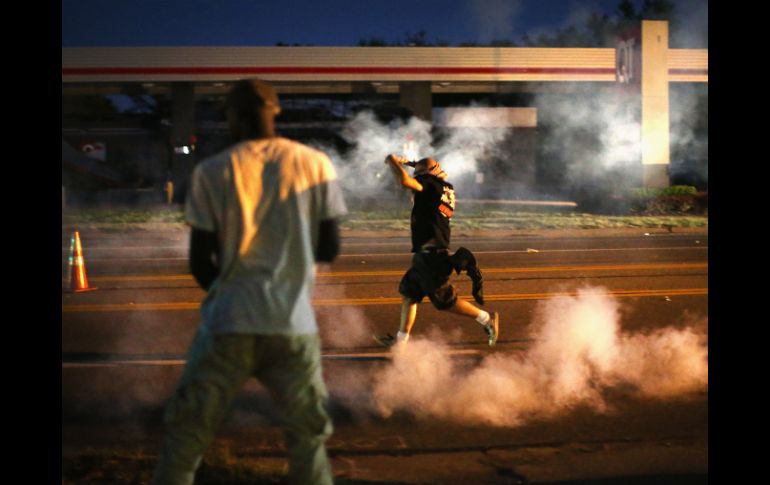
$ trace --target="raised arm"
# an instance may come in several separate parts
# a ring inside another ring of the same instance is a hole
[[[390,154],[385,159],[385,164],[389,165],[393,174],[397,182],[404,187],[413,191],[420,192],[423,190],[423,186],[404,169],[403,165],[409,162],[409,160],[396,154]]]

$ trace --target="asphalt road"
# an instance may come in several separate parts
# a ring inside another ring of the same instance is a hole
[[[342,254],[334,264],[319,266],[314,299],[323,342],[324,370],[331,394],[336,430],[329,444],[337,476],[363,483],[575,483],[588,479],[644,483],[705,483],[708,470],[708,388],[697,356],[707,348],[708,290],[708,235],[704,233],[640,232],[636,234],[547,235],[491,234],[485,237],[454,236],[453,247],[466,246],[477,254],[485,279],[486,308],[502,315],[499,345],[489,349],[480,326],[471,320],[437,311],[427,303],[420,306],[409,354],[397,358],[374,344],[371,334],[397,331],[399,312],[398,282],[410,259],[408,239],[399,236],[345,237]],[[72,454],[85,447],[138,446],[152,453],[159,439],[160,413],[181,372],[185,352],[197,326],[197,309],[203,294],[187,271],[187,233],[177,231],[81,232],[89,284],[98,290],[62,296],[62,385],[63,449]],[[258,384],[248,384],[218,438],[236,442],[243,457],[281,458],[282,444],[273,406]],[[588,368],[582,378],[563,372],[561,361]],[[470,297],[470,280],[461,275],[453,279],[461,295]],[[529,394],[511,395],[503,390],[518,386],[535,389]],[[68,234],[62,234],[63,270],[68,250]],[[571,379],[556,385],[555,373]],[[692,349],[696,358],[679,350]]]

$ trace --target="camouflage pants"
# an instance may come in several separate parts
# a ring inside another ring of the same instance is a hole
[[[283,411],[286,442],[289,462],[289,484],[333,484],[324,441],[332,434],[332,424],[325,407],[328,395],[321,373],[320,344],[318,335],[216,335],[200,330],[193,341],[179,386],[166,407],[164,419],[166,431],[160,458],[152,482],[156,485],[192,484],[203,453],[212,440],[217,427],[225,418],[233,401],[248,378],[255,377],[269,390],[279,409]]]

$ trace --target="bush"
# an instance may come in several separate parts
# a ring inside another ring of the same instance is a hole
[[[695,208],[694,197],[690,195],[662,195],[651,199],[650,199],[645,208],[645,212],[649,214],[689,213]]]
[[[688,195],[696,195],[697,191],[694,186],[678,185],[662,188],[648,188],[650,187],[634,188],[629,190],[629,196],[632,198],[649,198],[671,196]]]
[[[704,192],[700,192],[696,193],[695,198],[695,204],[697,213],[706,214],[708,213],[708,191]]]
[[[673,186],[664,188],[636,188],[630,190],[629,195],[631,212],[650,215],[655,214],[707,214],[708,206],[708,192],[698,193],[694,186]]]

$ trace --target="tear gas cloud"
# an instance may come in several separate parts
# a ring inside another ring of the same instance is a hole
[[[323,345],[332,348],[339,348],[352,347],[370,344],[372,340],[373,327],[367,318],[361,306],[349,305],[339,306],[316,306],[315,312],[320,335]],[[346,293],[344,284],[321,284],[317,280],[313,298],[335,300],[343,300],[348,297]],[[330,271],[330,265],[323,264],[318,266],[317,272],[321,273]]]
[[[347,123],[342,132],[344,138],[355,146],[344,158],[335,152],[329,153],[338,169],[340,181],[347,193],[357,196],[366,196],[381,192],[389,181],[385,176],[389,176],[383,159],[390,153],[404,154],[404,144],[416,147],[416,153],[432,152],[432,138],[430,132],[430,124],[416,117],[412,117],[405,123],[397,120],[389,124],[380,123],[370,110],[359,113]]]
[[[626,177],[641,170],[641,139],[640,108],[637,103],[619,96],[586,90],[578,93],[542,95],[537,98],[539,122],[549,127],[549,134],[538,141],[543,144],[542,154],[547,158],[562,159],[565,166],[564,181],[567,185],[574,185],[582,182],[600,180],[604,176],[620,173],[629,185],[638,185],[638,181]]]
[[[620,189],[641,186],[641,111],[639,98],[611,90],[597,91],[585,88],[582,92],[566,94],[542,94],[537,97],[535,103],[538,110],[538,123],[549,129],[547,135],[539,137],[538,142],[541,146],[539,164],[551,159],[560,160],[564,168],[562,183],[564,187],[574,187],[586,183],[602,184]],[[683,84],[672,86],[670,92],[670,149],[672,168],[683,158],[707,160],[708,134],[702,125],[707,118],[707,91],[703,87]],[[708,175],[706,168],[698,175],[707,182]]]
[[[450,180],[456,183],[458,179],[475,173],[482,157],[505,157],[505,147],[501,145],[507,134],[505,129],[477,129],[467,128],[443,129],[435,139],[432,129],[432,124],[417,117],[412,117],[405,121],[397,119],[389,123],[381,123],[371,111],[362,111],[347,122],[341,134],[353,147],[344,155],[327,146],[314,144],[330,156],[338,172],[340,182],[349,196],[366,198],[383,193],[393,186],[393,181],[383,159],[390,153],[402,154],[414,160],[426,157],[436,158],[450,175]],[[464,114],[454,114],[454,121],[466,126],[483,126],[487,124],[483,118],[491,115],[469,111]],[[481,106],[473,104],[472,108]]]
[[[484,172],[500,161],[504,177],[498,180],[495,189],[498,198],[516,198],[543,195],[569,195],[572,189],[586,185],[610,187],[616,190],[642,186],[640,104],[624,95],[611,91],[597,92],[586,87],[584,91],[567,94],[540,94],[533,101],[538,116],[537,148],[532,161],[521,166],[509,140],[518,134],[507,129],[488,127],[499,126],[499,120],[487,118],[495,115],[489,110],[453,110],[451,124],[446,113],[437,108],[436,126],[416,117],[382,124],[371,111],[361,112],[347,122],[341,134],[353,147],[343,154],[327,146],[317,146],[328,153],[338,171],[341,184],[349,197],[366,199],[394,192],[395,183],[383,161],[388,153],[402,154],[413,160],[430,156],[440,161],[461,196],[467,197],[476,189],[465,184],[473,184],[476,172]],[[708,139],[699,110],[707,109],[707,95],[702,89],[677,86],[671,90],[671,147],[672,167],[682,156],[696,160],[707,160]],[[707,182],[707,167],[698,175]],[[482,104],[471,104],[466,108],[482,108]],[[538,168],[529,166],[533,162]]]
[[[648,333],[630,333],[621,330],[619,304],[606,290],[599,288],[583,288],[574,296],[555,297],[538,305],[532,327],[533,345],[525,351],[516,353],[491,353],[475,365],[451,358],[448,347],[437,334],[428,339],[415,335],[406,346],[394,349],[393,360],[372,372],[368,377],[349,372],[341,376],[345,385],[339,385],[336,374],[329,377],[332,394],[344,389],[343,401],[369,406],[372,413],[387,417],[396,412],[407,412],[419,418],[437,418],[468,424],[481,424],[510,427],[562,415],[579,406],[589,407],[597,412],[612,412],[612,407],[605,397],[607,391],[619,388],[638,397],[668,399],[708,390],[708,353],[705,331],[698,326],[664,328]]]
[[[686,168],[679,163],[687,163],[687,169],[694,173],[690,174],[706,184],[708,183],[708,84],[700,84],[700,85],[681,83],[670,88],[670,118],[672,147],[671,152],[672,172],[676,173]],[[700,162],[694,165],[692,161]]]

